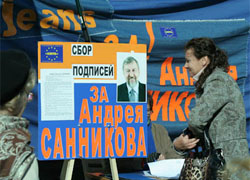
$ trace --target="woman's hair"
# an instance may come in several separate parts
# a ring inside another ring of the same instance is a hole
[[[11,100],[7,102],[2,106],[1,106],[0,110],[3,110],[7,111],[13,115],[18,115],[24,106],[26,105],[27,101],[27,97],[28,95],[34,87],[36,82],[36,73],[35,69],[31,68],[29,72],[28,78],[27,79],[23,87],[19,93],[13,98]],[[12,112],[9,112],[10,111]]]
[[[225,52],[216,46],[213,40],[209,38],[194,38],[187,42],[185,46],[185,52],[189,49],[193,49],[194,56],[198,59],[202,59],[201,58],[206,56],[210,59],[210,63],[208,65],[204,70],[204,72],[200,75],[199,79],[195,85],[196,87],[196,93],[201,94],[203,93],[202,85],[205,81],[207,77],[211,74],[216,67],[223,69],[224,72],[228,72],[229,67],[228,58]]]

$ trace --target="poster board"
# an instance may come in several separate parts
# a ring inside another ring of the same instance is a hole
[[[97,43],[63,42],[38,42],[38,119],[39,141],[38,160],[52,160],[82,158],[92,159],[101,158],[147,157],[147,112],[146,93],[144,96],[144,101],[138,102],[118,101],[117,96],[118,86],[125,82],[123,70],[123,60],[130,56],[137,59],[140,71],[138,79],[140,83],[145,84],[145,91],[147,93],[146,84],[147,80],[146,74],[147,70],[146,61],[146,45],[117,44]]]

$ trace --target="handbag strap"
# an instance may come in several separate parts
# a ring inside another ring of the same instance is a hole
[[[204,136],[205,148],[207,149],[211,149],[209,148],[213,149],[213,145],[208,132],[208,127],[206,127],[204,131]]]

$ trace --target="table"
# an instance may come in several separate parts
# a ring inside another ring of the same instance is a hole
[[[170,179],[159,177],[149,177],[144,175],[143,171],[138,171],[140,172],[123,173],[119,173],[119,180],[170,180]],[[112,180],[112,178],[110,174],[106,174],[95,172],[97,173],[88,173],[87,176],[89,178],[92,180]]]

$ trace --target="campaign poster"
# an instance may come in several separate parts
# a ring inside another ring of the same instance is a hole
[[[147,76],[146,45],[142,44],[126,44],[71,42],[38,42],[38,128],[39,132],[38,139],[39,147],[38,160],[52,160],[82,158],[90,159],[107,158],[147,157],[147,109]],[[136,87],[135,94],[132,87]]]

